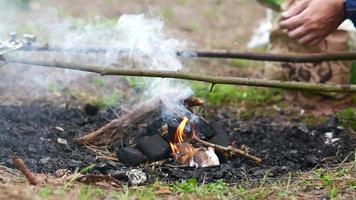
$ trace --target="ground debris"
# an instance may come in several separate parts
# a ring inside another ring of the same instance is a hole
[[[147,182],[153,182],[157,180],[174,181],[195,177],[200,182],[208,182],[223,179],[227,182],[237,182],[247,176],[253,178],[262,177],[268,172],[269,176],[274,177],[281,176],[292,171],[310,170],[317,166],[339,163],[355,149],[356,141],[343,129],[338,128],[337,124],[332,126],[322,125],[311,126],[297,120],[285,121],[285,116],[276,116],[269,118],[255,117],[249,121],[241,122],[234,111],[225,110],[220,108],[214,112],[214,116],[209,121],[219,122],[236,147],[248,146],[250,154],[257,155],[263,159],[262,165],[258,165],[250,160],[239,156],[231,157],[226,160],[220,160],[220,166],[204,168],[176,167],[170,166],[175,164],[173,160],[166,160],[163,165],[155,165],[145,164],[134,167],[143,171],[147,177]],[[33,103],[28,105],[16,106],[0,106],[0,155],[0,163],[13,169],[12,158],[15,154],[22,158],[30,170],[36,173],[53,173],[60,169],[68,169],[72,175],[76,169],[82,169],[92,165],[97,166],[89,173],[93,175],[111,175],[116,178],[114,172],[123,171],[122,177],[130,168],[122,164],[112,153],[115,149],[98,149],[80,146],[74,142],[74,138],[103,126],[109,121],[116,118],[116,114],[109,110],[101,112],[94,116],[88,116],[81,109],[69,108],[41,103]],[[329,132],[333,132],[333,138],[340,139],[333,145],[327,145],[325,135]],[[56,142],[59,137],[67,140],[67,145],[63,145]],[[63,128],[63,133],[54,127],[59,126]],[[122,180],[118,179],[121,183],[128,181],[127,177]],[[121,113],[117,109],[115,113]]]

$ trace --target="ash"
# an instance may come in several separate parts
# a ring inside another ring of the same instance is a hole
[[[129,170],[136,169],[142,170],[147,176],[147,182],[158,180],[165,181],[173,181],[195,177],[202,182],[207,182],[222,179],[228,182],[235,182],[247,177],[252,178],[263,177],[266,173],[270,177],[277,177],[292,171],[308,170],[321,165],[332,165],[340,162],[353,153],[356,147],[356,139],[339,126],[336,120],[330,119],[336,122],[317,126],[308,126],[299,119],[285,120],[286,116],[277,116],[273,118],[265,118],[257,117],[247,122],[243,122],[236,118],[236,114],[232,111],[219,109],[213,112],[217,114],[208,120],[219,122],[237,146],[246,145],[250,152],[263,158],[263,165],[258,165],[242,157],[232,157],[221,160],[221,166],[206,168],[197,168],[178,167],[174,165],[173,161],[158,165],[145,164],[134,167],[128,167],[121,163],[97,159],[93,152],[84,147],[76,145],[75,138],[92,131],[104,125],[116,117],[120,110],[109,109],[92,116],[86,114],[82,109],[72,108],[37,102],[26,105],[16,106],[10,106],[4,105],[0,106],[0,164],[13,168],[11,160],[14,155],[21,156],[31,170],[41,173],[54,173],[58,170],[67,169],[73,171],[93,164],[97,166],[90,172],[96,174],[112,174],[115,178],[125,181],[129,181],[125,175]],[[234,132],[237,127],[240,131]],[[332,132],[332,138],[329,137]],[[337,140],[329,141],[336,138]]]

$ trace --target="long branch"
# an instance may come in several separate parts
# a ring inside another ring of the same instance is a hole
[[[312,62],[332,61],[343,60],[356,60],[356,52],[345,51],[339,52],[314,53],[304,54],[284,54],[286,55],[267,53],[243,52],[237,52],[221,50],[201,50],[187,50],[177,51],[178,56],[193,58],[197,57],[206,58],[240,59],[253,60],[264,61],[287,62],[301,63]],[[37,45],[25,47],[19,50],[26,51],[50,51],[55,52],[78,53],[102,53],[111,52],[122,53],[126,53],[130,52],[130,49],[107,47],[82,47],[68,48],[59,46]]]
[[[192,51],[193,55],[196,54],[196,57],[213,58],[218,58],[241,59],[251,60],[264,61],[286,62],[299,63],[306,63],[310,62],[312,63],[326,61],[351,60],[356,60],[356,52],[349,52],[347,51],[343,52],[317,53],[313,53],[305,54],[307,53],[299,54],[278,54],[266,53],[244,52],[240,52],[218,51],[205,51],[199,50],[197,51]],[[178,54],[179,56],[179,51]]]
[[[146,77],[150,77],[171,78],[207,82],[213,85],[219,84],[240,85],[254,86],[278,88],[294,90],[314,91],[325,92],[356,92],[356,84],[321,84],[300,82],[268,80],[247,78],[218,76],[197,74],[187,72],[177,71],[146,70],[132,69],[127,69],[89,65],[78,64],[55,61],[39,61],[28,59],[22,59],[7,57],[2,59],[8,63],[26,64],[30,65],[51,67],[69,69],[90,72],[97,73],[103,75],[137,76]]]

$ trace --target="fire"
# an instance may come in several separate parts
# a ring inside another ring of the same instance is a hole
[[[183,119],[181,123],[178,126],[176,130],[176,132],[173,138],[173,140],[174,141],[170,142],[171,149],[173,153],[173,156],[177,157],[176,156],[179,150],[179,146],[178,148],[177,144],[185,142],[184,141],[184,131],[185,127],[187,124],[189,120],[187,117],[183,117]]]
[[[172,152],[173,156],[176,157],[177,155],[177,153],[179,149],[177,145],[170,142],[170,144],[169,142]]]
[[[175,136],[175,142],[180,143],[184,142],[183,135],[184,137],[184,131],[185,127],[188,122],[188,118],[186,117],[184,117],[182,121],[177,128]]]
[[[203,149],[194,147],[193,145],[183,139],[188,139],[184,132],[184,130],[189,120],[185,116],[182,121],[178,126],[174,135],[169,143],[172,151],[173,156],[178,163],[192,167],[201,167],[216,166],[220,164],[220,161],[215,153],[213,148],[208,148],[208,150]],[[196,127],[192,125],[191,139],[197,138],[196,131]]]

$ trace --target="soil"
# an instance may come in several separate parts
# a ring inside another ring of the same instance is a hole
[[[356,146],[356,139],[339,125],[336,118],[332,117],[327,124],[308,126],[299,119],[288,116],[282,112],[273,117],[255,117],[247,122],[242,122],[232,108],[223,109],[212,110],[215,115],[208,118],[221,124],[225,131],[231,135],[233,142],[239,147],[244,144],[251,152],[263,158],[263,164],[259,165],[240,157],[230,157],[219,166],[210,168],[202,168],[198,169],[174,166],[173,160],[159,167],[144,165],[136,167],[142,169],[148,174],[149,181],[159,180],[164,181],[173,181],[195,177],[201,182],[222,179],[228,182],[236,182],[244,178],[262,177],[267,173],[274,178],[292,171],[306,171],[322,165],[332,165],[342,161],[353,152]],[[74,108],[69,108],[64,105],[59,105],[41,102],[35,102],[30,104],[17,106],[5,105],[0,106],[0,164],[13,168],[11,160],[14,155],[21,156],[32,171],[40,173],[53,173],[59,169],[68,169],[73,171],[77,168],[83,168],[93,164],[97,165],[91,173],[110,173],[122,181],[122,174],[129,168],[119,163],[115,163],[97,159],[93,152],[75,143],[74,138],[99,128],[116,117],[120,110],[110,109],[100,112],[93,116],[87,115],[82,109]]]

